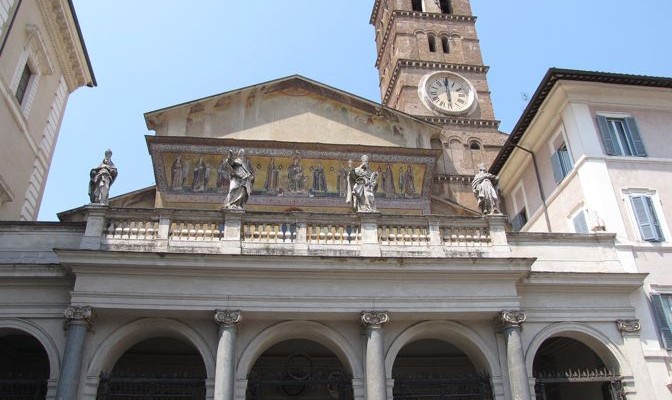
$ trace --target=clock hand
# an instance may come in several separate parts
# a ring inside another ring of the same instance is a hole
[[[449,86],[449,82],[448,78],[444,78],[444,84],[446,91],[448,99],[449,104],[452,104],[452,95]]]

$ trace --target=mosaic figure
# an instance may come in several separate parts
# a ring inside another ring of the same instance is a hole
[[[307,178],[305,177],[303,168],[300,164],[300,159],[297,157],[295,157],[292,164],[288,169],[288,188],[287,188],[290,193],[300,193],[305,192]]]
[[[383,172],[382,171],[381,178],[382,190],[386,198],[392,198],[396,197],[396,193],[394,176],[391,164],[389,162]]]
[[[228,193],[229,190],[230,176],[229,170],[226,157],[224,158],[219,166],[217,170],[217,181],[216,185],[218,193]]]
[[[313,169],[313,174],[312,193],[327,193],[327,187],[325,174],[324,169],[321,163],[317,163],[319,164]]]
[[[210,165],[206,164],[202,156],[199,159],[199,160],[195,166],[194,165],[193,175],[192,190],[195,192],[202,192],[206,190],[208,183],[210,172]]]
[[[264,184],[264,188],[267,192],[272,194],[277,193],[279,186],[279,177],[280,169],[276,166],[274,157],[270,159],[267,172],[266,180]]]
[[[182,190],[183,188],[184,182],[186,178],[183,163],[179,154],[173,163],[171,170],[172,174],[171,179],[171,186],[172,190]]]
[[[402,192],[406,198],[412,198],[416,196],[416,192],[413,173],[411,165],[407,165],[406,173],[405,171],[404,176],[403,183],[404,181]]]

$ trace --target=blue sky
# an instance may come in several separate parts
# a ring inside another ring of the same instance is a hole
[[[105,149],[111,148],[120,174],[111,191],[112,196],[151,186],[154,178],[144,136],[154,134],[145,127],[143,113],[230,90],[294,74],[299,74],[374,101],[380,101],[373,27],[368,24],[373,0],[141,0],[73,0],[98,83],[97,88],[80,88],[69,99],[39,216],[40,220],[57,220],[56,213],[87,204],[88,171],[102,160]],[[672,0],[640,0],[636,3],[610,0],[471,0],[485,62],[491,68],[488,77],[497,119],[502,121],[500,129],[510,133],[525,105],[522,94],[532,95],[548,68],[555,67],[672,77],[672,22]]]

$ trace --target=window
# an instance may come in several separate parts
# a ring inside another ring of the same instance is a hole
[[[423,11],[423,7],[422,0],[411,0],[412,6],[412,10],[414,11],[421,12]]]
[[[651,299],[655,320],[657,322],[664,349],[672,350],[672,294],[665,294],[651,293]]]
[[[574,228],[574,232],[577,233],[588,234],[589,232],[585,212],[581,210],[575,214],[572,218],[572,224]]]
[[[657,242],[664,241],[664,236],[656,212],[652,196],[648,195],[641,195],[638,194],[629,196],[631,201],[636,222],[639,228],[640,235],[642,240],[652,242]]]
[[[447,37],[445,36],[444,35],[441,39],[442,49],[444,53],[448,53],[450,52],[449,41]]]
[[[552,154],[551,159],[555,181],[558,183],[564,179],[568,174],[571,170],[573,166],[572,160],[566,145],[563,142],[558,149]]]
[[[449,0],[440,0],[439,2],[441,10],[442,13],[447,14],[451,14],[452,12],[451,6]]]
[[[432,52],[436,52],[436,40],[435,36],[430,34],[428,37],[429,47],[429,51]]]
[[[625,156],[638,156],[643,157],[647,156],[645,148],[638,129],[634,119],[629,117],[620,118],[616,118],[599,115],[597,117],[600,134],[606,155]]]
[[[511,222],[513,231],[520,231],[522,228],[527,222],[528,221],[526,209],[522,208],[512,219]]]
[[[23,104],[31,78],[33,74],[28,63],[26,63],[19,80],[18,85],[16,89],[15,96],[19,104]]]

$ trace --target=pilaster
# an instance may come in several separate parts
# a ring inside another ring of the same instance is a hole
[[[624,387],[626,398],[637,400],[652,399],[656,398],[656,394],[652,384],[646,359],[645,359],[640,338],[640,333],[641,327],[638,319],[630,319],[628,320],[616,320],[616,326],[623,339],[626,355],[632,369],[632,373],[634,380],[634,386],[627,384],[630,382],[624,382]]]

